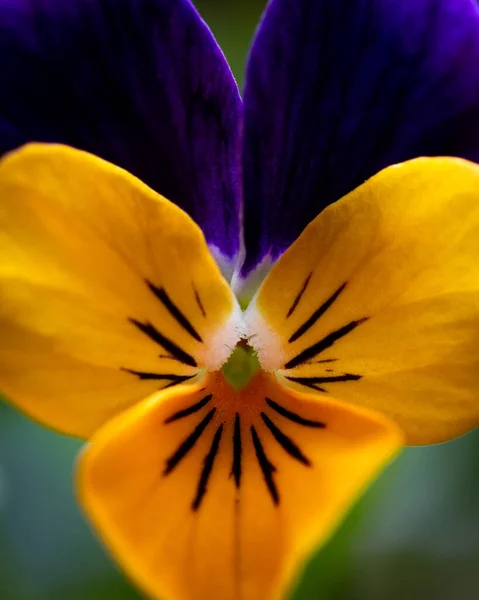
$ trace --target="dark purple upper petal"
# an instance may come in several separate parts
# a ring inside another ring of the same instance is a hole
[[[242,270],[245,274],[264,256],[275,258],[292,243],[306,225],[325,207],[386,166],[422,155],[454,155],[479,161],[479,13],[475,0],[271,0],[253,46],[248,66],[245,95],[244,184],[246,262]]]
[[[189,0],[0,0],[0,154],[28,141],[60,142],[89,151],[125,168],[187,211],[202,228],[209,242],[217,246],[229,257],[233,257],[239,248],[239,214],[237,164],[237,135],[241,104],[236,84],[217,44]]]

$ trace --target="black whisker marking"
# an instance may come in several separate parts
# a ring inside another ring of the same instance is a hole
[[[136,376],[141,380],[159,380],[170,381],[175,384],[180,383],[186,381],[195,377],[197,375],[190,375],[186,376],[174,374],[163,374],[165,373],[160,374],[151,372],[146,372],[138,371],[122,367],[121,370]]]
[[[213,439],[210,449],[203,462],[203,467],[199,481],[195,498],[192,504],[192,510],[197,511],[201,504],[207,491],[207,486],[214,464],[218,452],[223,430],[223,423],[218,428]]]
[[[321,387],[317,384],[308,383],[302,382],[296,382],[299,384],[319,392],[327,393],[327,391],[326,389]]]
[[[164,390],[173,387],[181,383],[182,383],[183,380],[176,380],[159,389]],[[193,378],[194,376],[190,377],[188,378]]]
[[[258,462],[262,471],[263,477],[274,504],[279,505],[279,494],[273,475],[276,470],[275,466],[269,461],[266,455],[262,444],[254,426],[251,426],[251,430],[252,438]]]
[[[180,362],[189,366],[197,367],[197,363],[194,358],[180,347],[174,342],[162,334],[149,322],[143,323],[133,318],[129,318],[129,321],[145,334],[153,341],[160,345],[165,350],[169,352]]]
[[[329,359],[324,359],[316,361],[312,361],[308,364],[319,364],[336,362],[339,360],[336,358],[331,358]]]
[[[284,417],[297,424],[309,427],[316,428],[325,428],[326,424],[322,422],[308,419],[304,418],[297,414],[285,408],[279,404],[269,398],[265,398],[267,404],[274,410],[279,414]]]
[[[336,300],[345,288],[348,282],[345,282],[304,322],[291,336],[288,341],[290,344],[298,339],[312,327],[319,319],[332,305]]]
[[[305,292],[311,278],[312,274],[313,273],[309,273],[309,274],[305,280],[302,287],[293,302],[286,316],[286,318],[288,318],[293,314],[299,303],[302,297]]]
[[[165,354],[160,354],[159,353],[158,358],[162,359],[175,361],[177,362],[181,362],[177,357]]]
[[[274,422],[270,419],[266,413],[262,412],[261,416],[265,424],[273,436],[276,440],[288,454],[306,466],[311,466],[311,462],[302,452],[298,446],[294,443],[292,439],[279,429]]]
[[[346,374],[335,376],[309,377],[296,377],[284,376],[289,380],[304,386],[318,391],[324,392],[328,391],[323,388],[319,386],[326,383],[333,383],[351,381],[356,381],[361,379],[363,377],[361,375],[346,373]]]
[[[200,310],[204,318],[206,318],[206,312],[203,304],[200,297],[199,293],[195,287],[194,286],[194,291],[195,299]]]
[[[193,431],[180,445],[177,449],[166,461],[166,465],[163,474],[165,476],[171,473],[178,464],[188,453],[194,446],[201,436],[212,419],[217,409],[213,408],[200,422]]]
[[[159,288],[150,282],[151,281],[145,280],[149,288],[180,326],[195,339],[201,343],[203,340],[186,316],[179,309],[169,296],[164,288]]]
[[[302,351],[284,365],[284,369],[291,369],[306,362],[330,347],[337,341],[351,332],[357,327],[369,319],[369,316],[361,319],[353,321],[337,330],[329,334],[314,344]]]
[[[233,440],[233,460],[231,474],[234,477],[236,488],[240,488],[242,469],[242,449],[241,430],[240,417],[238,413],[236,413],[234,429]]]
[[[187,408],[182,410],[175,413],[164,421],[165,425],[175,421],[188,416],[197,412],[207,405],[212,398],[214,394],[209,394],[196,403]]]

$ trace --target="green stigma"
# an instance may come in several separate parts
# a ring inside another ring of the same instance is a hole
[[[241,340],[236,347],[222,368],[222,372],[229,383],[237,390],[246,386],[253,376],[261,367],[255,351],[245,340]]]

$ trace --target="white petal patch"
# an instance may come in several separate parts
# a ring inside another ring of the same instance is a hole
[[[286,355],[284,351],[281,338],[268,324],[259,311],[254,300],[253,300],[243,317],[245,336],[250,346],[254,348],[258,356],[258,360],[265,371],[271,372],[281,368],[284,364],[286,360]]]
[[[228,321],[210,337],[198,355],[199,361],[203,364],[207,371],[218,371],[228,359],[241,339],[245,337],[244,315],[237,301],[235,301],[235,306],[232,314]]]

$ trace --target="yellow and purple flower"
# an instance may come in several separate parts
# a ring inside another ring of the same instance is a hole
[[[479,165],[479,123],[479,11],[473,0],[271,0],[250,52],[243,102],[220,49],[188,0],[0,0],[0,152],[5,155],[0,164],[0,388],[19,408],[47,426],[91,441],[80,459],[79,494],[85,510],[124,569],[150,597],[177,600],[259,600],[281,597],[307,554],[327,537],[361,490],[402,445],[440,442],[462,434],[479,424]]]

